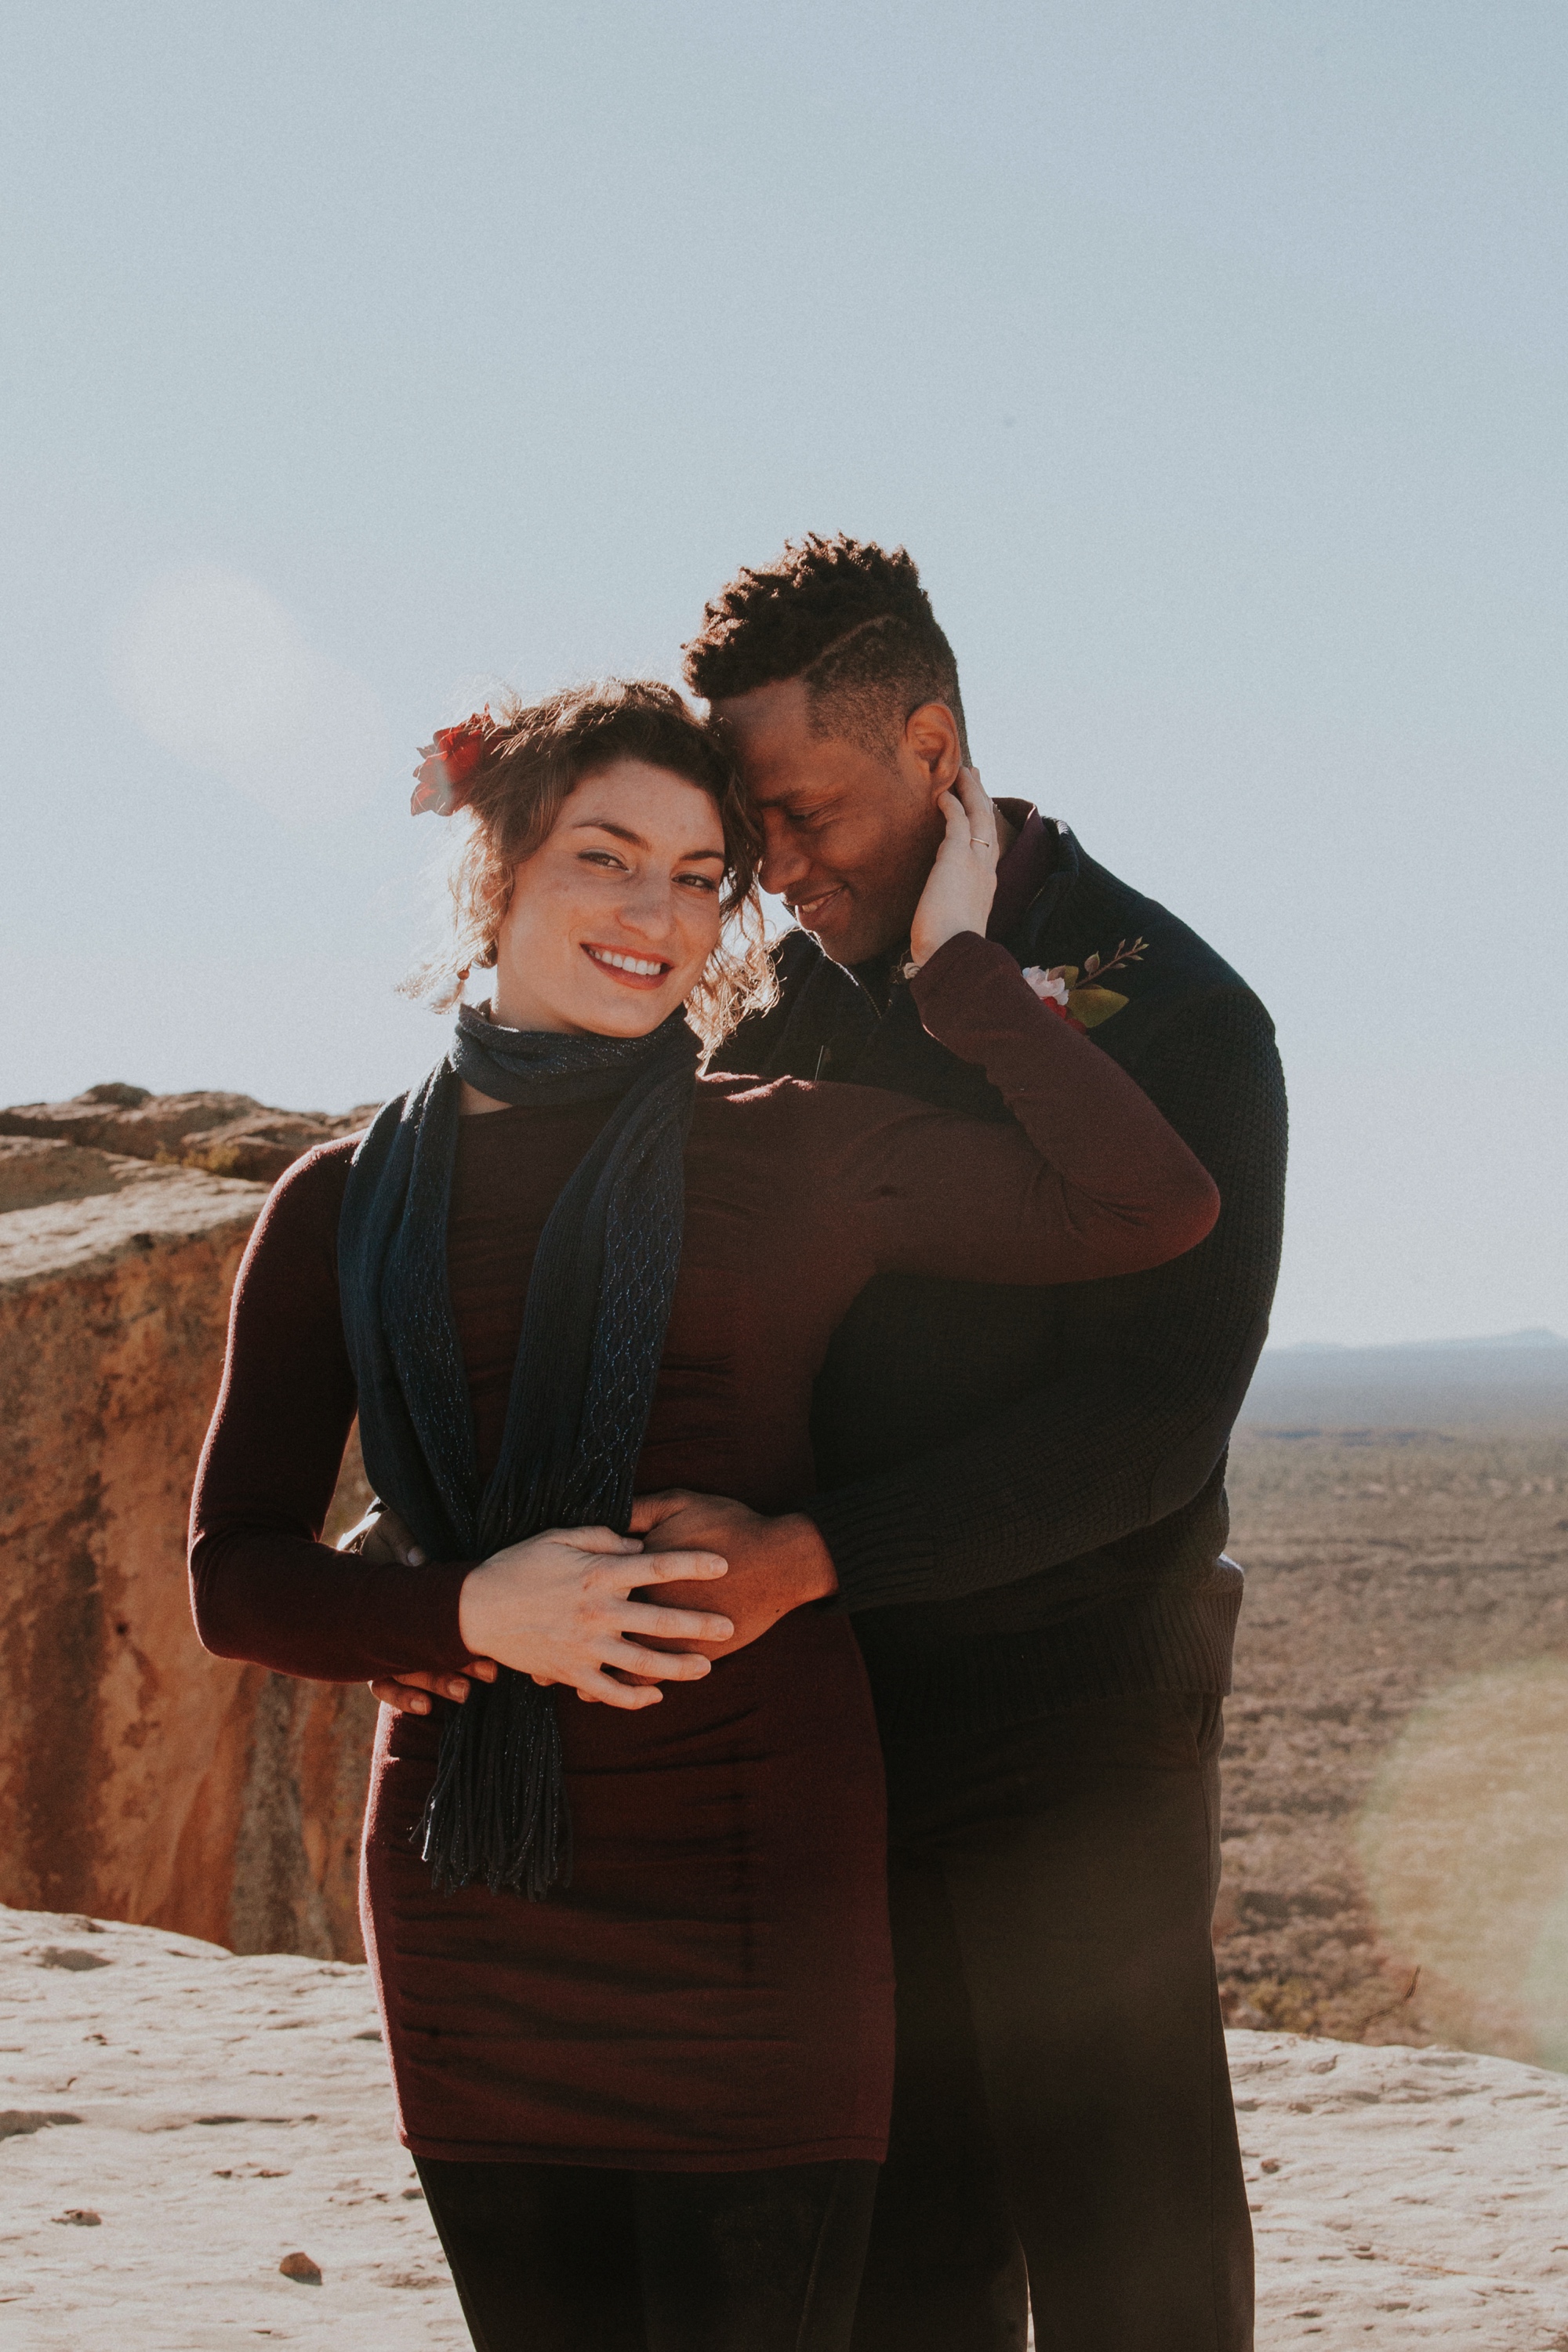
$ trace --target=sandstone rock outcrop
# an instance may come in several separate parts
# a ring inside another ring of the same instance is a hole
[[[366,1105],[342,1115],[280,1111],[245,1095],[208,1091],[163,1096],[121,1081],[96,1086],[68,1102],[16,1106],[0,1111],[0,1137],[55,1139],[147,1160],[182,1164],[219,1175],[270,1184],[311,1145],[363,1128],[377,1106]]]
[[[268,1147],[292,1159],[319,1137],[289,1132],[294,1119],[230,1095],[161,1097],[115,1086],[67,1104],[0,1112],[0,1540],[5,1606],[0,1619],[0,1900],[166,1926],[237,1948],[359,1957],[354,1891],[357,1836],[374,1706],[365,1691],[300,1684],[205,1654],[190,1624],[183,1557],[190,1486],[219,1378],[230,1286],[266,1186],[183,1163],[176,1155],[257,1119],[274,1123]],[[345,1465],[333,1528],[360,1507],[357,1448]],[[336,1133],[348,1120],[298,1123]]]

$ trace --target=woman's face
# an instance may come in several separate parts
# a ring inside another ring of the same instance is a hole
[[[565,799],[549,837],[516,871],[512,898],[498,935],[494,1018],[507,1027],[629,1037],[649,1034],[689,996],[721,937],[720,895],[727,861],[716,803],[698,785],[640,761],[623,760],[583,780]]]

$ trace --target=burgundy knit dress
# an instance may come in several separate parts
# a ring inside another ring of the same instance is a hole
[[[891,2084],[892,1978],[885,1906],[882,1775],[871,1706],[849,1619],[828,1607],[798,1610],[696,1685],[667,1685],[661,1704],[631,1713],[558,1695],[574,1835],[574,1877],[540,1904],[479,1886],[437,1895],[414,1839],[434,1772],[442,1717],[381,1715],[365,1826],[362,1906],[406,2145],[419,2156],[706,2171],[883,2157]],[[686,1162],[685,1245],[637,1486],[727,1493],[768,1514],[794,1507],[813,1491],[808,1419],[813,1379],[837,1321],[876,1271],[1046,1284],[1136,1271],[1201,1240],[1218,1208],[1209,1178],[1129,1077],[1037,1000],[1004,949],[965,933],[934,955],[912,983],[926,1027],[955,1053],[984,1066],[1019,1125],[980,1124],[872,1088],[700,1080]],[[353,1139],[310,1154],[279,1182],[258,1223],[237,1284],[226,1372],[192,1507],[192,1577],[196,1625],[208,1649],[309,1678],[356,1681],[401,1668],[460,1666],[458,1597],[470,1561],[379,1570],[318,1543],[356,1406],[337,1292],[336,1231]],[[474,1115],[461,1120],[448,1231],[448,1269],[484,1478],[497,1457],[534,1249],[555,1197],[606,1114],[598,1105]],[[721,1581],[700,1603],[723,1608]]]

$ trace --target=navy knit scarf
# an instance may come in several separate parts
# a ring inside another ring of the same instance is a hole
[[[345,1338],[355,1372],[366,1475],[433,1560],[479,1559],[549,1528],[602,1525],[625,1534],[680,1256],[684,1204],[683,1153],[694,1101],[697,1041],[679,1012],[648,1036],[631,1040],[506,1030],[463,1006],[450,1052],[416,1091],[384,1107],[354,1155],[339,1226],[339,1267]],[[451,1309],[447,1265],[447,1223],[462,1080],[491,1097],[522,1106],[612,1099],[616,1107],[555,1202],[534,1256],[499,1462],[481,1489],[466,1372]],[[466,1704],[448,1712],[425,1821],[423,1852],[439,1892],[478,1878],[538,1897],[570,1874],[570,1836],[553,1693],[503,1665],[494,1685],[473,1683]]]

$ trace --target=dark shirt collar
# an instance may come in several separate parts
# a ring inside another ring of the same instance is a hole
[[[1060,836],[1056,821],[1044,819],[1033,804],[1015,799],[998,799],[994,805],[1015,828],[1016,837],[998,864],[994,898],[987,926],[987,938],[1005,942],[1017,929],[1031,901],[1044,886],[1055,867]]]
[[[1015,838],[998,864],[995,893],[986,931],[987,938],[1005,942],[1017,929],[1026,912],[1057,867],[1063,831],[1056,820],[1046,820],[1032,803],[1016,799],[998,799],[994,804],[1015,828]],[[887,1011],[897,970],[909,953],[906,946],[851,968],[852,976],[880,1015]]]

